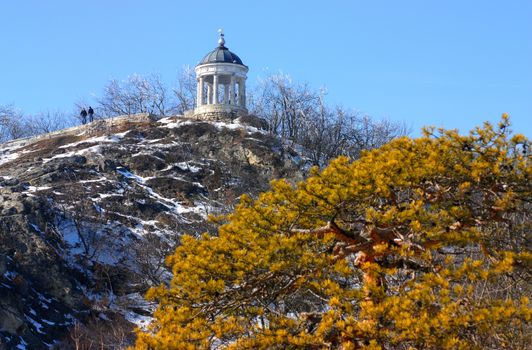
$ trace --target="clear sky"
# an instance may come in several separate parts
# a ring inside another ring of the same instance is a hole
[[[6,0],[0,2],[0,105],[11,104],[28,113],[50,110],[72,110],[74,101],[101,94],[104,85],[112,78],[123,79],[134,73],[142,74],[159,73],[171,82],[183,66],[196,64],[205,54],[216,46],[218,28],[225,28],[226,46],[239,55],[250,68],[248,84],[253,85],[259,77],[279,71],[289,74],[297,81],[307,81],[315,88],[327,86],[329,103],[343,105],[375,117],[407,122],[417,134],[422,125],[433,125],[465,131],[485,120],[496,122],[504,111],[510,114],[516,130],[532,137],[532,0],[447,1],[435,0],[344,1],[236,0],[229,1],[113,0]]]

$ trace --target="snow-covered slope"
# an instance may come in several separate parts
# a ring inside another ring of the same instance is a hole
[[[150,285],[163,282],[168,278],[168,272],[161,268],[165,257],[178,243],[181,234],[198,234],[214,228],[206,221],[207,215],[228,212],[243,193],[255,194],[267,188],[270,179],[283,177],[299,180],[305,167],[297,153],[261,129],[262,121],[251,117],[229,122],[205,122],[175,116],[154,121],[143,115],[105,120],[31,139],[18,140],[0,146],[0,347],[38,349],[57,345],[64,349],[77,335],[76,321],[94,330],[106,322],[113,327],[120,323],[126,335],[121,341],[127,343],[133,323],[143,326],[149,322],[150,305],[143,300],[142,295]]]

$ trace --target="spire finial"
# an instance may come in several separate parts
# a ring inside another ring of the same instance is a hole
[[[219,29],[218,32],[220,36],[220,39],[219,37],[218,43],[220,47],[224,47],[225,42],[223,29]]]

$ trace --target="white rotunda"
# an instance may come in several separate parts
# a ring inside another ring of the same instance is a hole
[[[246,103],[246,93],[245,82],[247,78],[248,67],[242,63],[242,60],[225,46],[224,33],[220,30],[220,35],[217,47],[203,58],[196,67],[195,70],[197,81],[197,100],[196,107],[194,111],[195,116],[202,119],[215,119],[231,117],[232,118],[238,115],[247,114]]]

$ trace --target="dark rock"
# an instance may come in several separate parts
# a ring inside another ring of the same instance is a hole
[[[148,170],[160,170],[164,168],[166,164],[164,160],[154,155],[143,154],[139,155],[134,156],[136,157],[131,158],[129,166],[132,170],[140,171],[142,172]]]
[[[200,194],[206,195],[207,191],[203,188],[192,182],[169,177],[157,177],[147,181],[146,184],[162,195],[167,198],[177,198],[184,195],[184,197],[189,198],[193,197]]]
[[[23,183],[19,183],[15,186],[11,187],[11,191],[14,192],[21,192],[25,191],[29,188],[30,184],[27,182],[21,182]]]
[[[0,185],[3,186],[15,186],[19,184],[19,180],[15,178],[11,178],[0,181]]]
[[[0,310],[0,332],[5,332],[13,334],[22,334],[25,326],[24,319],[20,317],[18,311],[14,310],[8,305],[2,305],[2,308]]]

